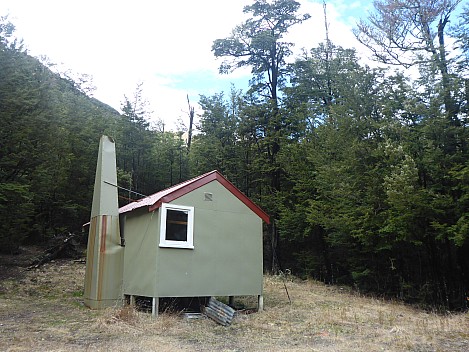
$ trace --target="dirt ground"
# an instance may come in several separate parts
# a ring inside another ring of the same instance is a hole
[[[116,308],[99,311],[90,310],[83,305],[83,286],[85,267],[84,261],[57,260],[34,270],[25,270],[37,250],[25,247],[21,256],[0,256],[0,351],[7,351],[257,351],[469,351],[469,313],[439,315],[419,310],[399,303],[363,297],[344,288],[327,286],[320,283],[290,278],[285,282],[293,303],[288,301],[282,277],[265,276],[264,312],[237,315],[230,326],[224,328],[207,318],[189,319],[173,312],[161,313],[157,319],[152,319],[150,314],[129,308]],[[237,299],[236,304],[252,307],[256,304],[252,298]]]

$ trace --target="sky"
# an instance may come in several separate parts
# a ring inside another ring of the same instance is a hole
[[[216,59],[211,51],[212,41],[229,37],[233,28],[246,19],[243,9],[245,5],[252,4],[254,0],[171,0],[165,1],[129,0],[0,0],[0,16],[9,15],[9,19],[16,27],[15,35],[23,40],[29,54],[36,57],[45,56],[56,69],[91,76],[95,87],[94,97],[120,111],[122,103],[127,96],[131,102],[138,85],[142,84],[143,97],[148,101],[148,110],[152,112],[149,117],[151,121],[163,120],[167,130],[178,129],[178,119],[187,123],[188,117],[187,94],[192,106],[196,106],[200,95],[212,95],[223,91],[228,93],[232,84],[239,89],[246,89],[250,78],[249,69],[238,70],[228,75],[219,75],[218,68],[223,59]],[[365,18],[372,9],[371,0],[328,0],[327,5],[327,20],[329,28],[329,39],[335,44],[346,48],[355,47],[361,56],[366,56],[365,49],[359,46],[351,30],[360,18]],[[316,46],[325,39],[324,11],[321,0],[298,0],[301,4],[299,13],[310,13],[311,19],[292,27],[286,39],[295,43],[295,53],[299,54],[302,48],[310,49]]]

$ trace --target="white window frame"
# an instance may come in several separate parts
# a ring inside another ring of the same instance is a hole
[[[194,249],[193,240],[194,209],[194,207],[177,205],[173,204],[166,203],[162,203],[161,208],[160,239],[159,247],[174,248]],[[187,212],[188,217],[187,232],[187,241],[175,241],[166,239],[166,230],[167,210],[182,211]]]

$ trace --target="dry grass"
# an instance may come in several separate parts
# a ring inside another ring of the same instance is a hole
[[[175,314],[163,313],[155,321],[149,314],[136,311],[129,307],[93,311],[84,307],[82,301],[82,290],[84,274],[84,264],[70,261],[57,261],[32,271],[23,271],[16,266],[4,265],[10,258],[2,257],[0,261],[0,269],[4,273],[0,278],[0,351],[109,351],[311,351],[469,351],[469,314],[438,315],[426,312],[398,303],[362,297],[346,289],[326,286],[312,281],[288,280],[287,285],[293,303],[289,304],[281,279],[277,277],[265,277],[265,312],[238,315],[230,327],[222,327],[207,319],[185,319]],[[250,307],[255,305],[254,299],[244,298],[237,303]]]

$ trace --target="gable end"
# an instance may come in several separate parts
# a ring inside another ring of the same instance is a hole
[[[165,195],[153,204],[149,206],[149,213],[161,207],[162,203],[168,203],[178,198],[203,186],[208,183],[216,180],[235,196],[264,221],[268,224],[270,223],[270,218],[263,210],[254,203],[230,182],[217,171],[213,171],[201,177],[196,179],[183,187],[176,189],[168,194]]]

